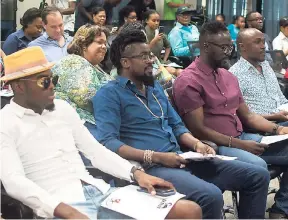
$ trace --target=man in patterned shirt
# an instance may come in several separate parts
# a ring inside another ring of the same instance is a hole
[[[265,41],[264,34],[258,30],[253,28],[248,28],[241,31],[238,36],[237,42],[241,57],[239,61],[231,67],[229,71],[233,73],[238,79],[241,91],[244,99],[250,110],[258,114],[260,114],[265,118],[271,121],[284,122],[288,121],[288,111],[280,111],[282,105],[287,104],[288,100],[284,96],[281,90],[274,72],[267,61],[265,61]]]

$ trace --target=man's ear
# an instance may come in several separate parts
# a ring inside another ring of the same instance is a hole
[[[123,68],[126,69],[130,67],[130,63],[128,59],[124,58],[121,58],[120,62]]]
[[[20,84],[20,81],[14,81],[10,83],[12,89],[14,93],[23,94],[25,90],[24,91],[24,86],[21,82]]]

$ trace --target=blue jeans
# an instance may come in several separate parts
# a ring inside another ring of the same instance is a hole
[[[272,207],[271,212],[278,213],[288,214],[288,140],[275,143],[270,145],[270,146],[260,157],[249,152],[240,149],[225,147],[219,147],[219,154],[229,156],[233,156],[238,157],[238,160],[249,163],[253,164],[257,164],[263,167],[267,167],[267,164],[285,166],[287,166],[287,171],[283,173],[282,178],[280,185],[280,189],[278,191],[275,196],[275,203]],[[247,133],[243,132],[239,138],[242,140],[253,140],[257,142],[260,142],[263,136],[257,134],[251,133]]]
[[[203,218],[208,219],[220,219],[223,206],[223,200],[222,191],[228,190],[233,191],[239,191],[240,195],[239,218],[248,219],[254,218],[257,219],[263,219],[265,214],[266,201],[269,182],[269,172],[264,168],[250,164],[244,163],[240,161],[224,161],[216,159],[211,161],[192,162],[187,165],[185,169],[171,168],[160,166],[155,166],[145,171],[149,174],[159,177],[171,182],[180,193],[185,194],[187,199],[195,202],[201,206],[203,213]]]
[[[71,203],[68,205],[70,205],[82,213],[86,215],[91,219],[131,219],[131,218],[127,216],[122,214],[105,208],[100,206],[103,201],[117,188],[111,188],[106,194],[102,194],[102,192],[98,190],[95,186],[89,185],[83,185],[83,190],[86,201],[84,202]]]

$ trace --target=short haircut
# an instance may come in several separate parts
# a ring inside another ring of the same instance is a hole
[[[104,11],[105,13],[105,9],[101,7],[94,7],[92,10],[92,14],[95,15],[96,15],[100,12]]]
[[[125,22],[125,18],[127,18],[128,17],[130,13],[135,12],[136,14],[136,11],[134,7],[129,5],[126,6],[119,11],[119,26],[122,26]]]
[[[143,31],[135,29],[125,29],[127,30],[122,30],[119,34],[113,41],[110,48],[110,58],[112,63],[117,69],[119,75],[122,66],[120,61],[122,57],[122,52],[126,50],[124,49],[129,45],[136,43],[146,43],[146,37]]]
[[[224,14],[220,13],[216,15],[215,18],[218,17],[223,17],[221,18],[225,21],[226,20],[226,16]]]
[[[24,27],[22,28],[25,29],[27,28],[29,24],[33,23],[33,21],[37,18],[41,18],[41,10],[38,9],[34,7],[35,8],[31,8],[26,11],[23,16],[20,20],[20,24]]]
[[[72,42],[70,44],[67,49],[67,52],[70,54],[75,54],[83,57],[84,53],[84,49],[88,47],[89,45],[93,43],[96,36],[101,36],[102,31],[107,37],[108,35],[108,31],[106,28],[95,25],[89,24],[87,24],[80,27],[75,34],[75,35]]]
[[[246,19],[245,17],[246,22],[251,20],[251,18],[252,14],[259,13],[258,11],[252,11],[248,13],[247,12]]]
[[[284,16],[286,17],[282,17],[279,21],[279,27],[283,27],[284,28],[288,26],[288,16]]]
[[[232,22],[234,25],[238,20],[239,18],[243,17],[245,20],[244,16],[239,15],[235,15],[234,17],[233,15]]]
[[[44,8],[41,14],[42,20],[44,23],[45,24],[47,24],[47,17],[50,13],[51,14],[59,12],[61,14],[62,18],[63,16],[60,10],[58,10],[60,9],[54,6],[48,6]]]
[[[210,35],[214,35],[219,33],[222,32],[226,32],[228,31],[227,27],[223,23],[216,21],[212,21],[205,23],[202,27],[200,31],[200,35],[199,40],[200,42],[206,39],[206,37]]]

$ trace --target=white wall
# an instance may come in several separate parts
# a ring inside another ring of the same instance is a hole
[[[23,26],[20,25],[20,18],[22,17],[26,10],[28,10],[30,8],[34,7],[39,8],[41,1],[42,0],[24,0],[23,2],[17,1],[17,5],[18,11],[17,9],[16,17],[17,29],[19,29]],[[51,0],[47,0],[45,1],[49,4],[51,4]]]

